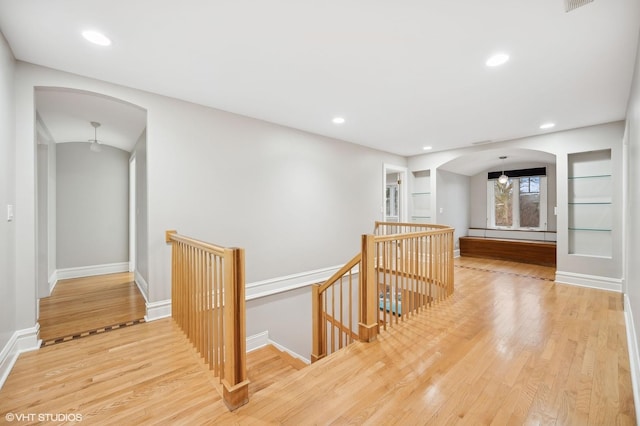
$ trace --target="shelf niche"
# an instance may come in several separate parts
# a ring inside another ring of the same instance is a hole
[[[411,222],[418,223],[431,223],[431,187],[430,170],[412,171],[412,178],[411,209]]]
[[[601,150],[588,152],[568,154],[568,238],[569,254],[588,256],[606,257],[611,258],[613,245],[612,236],[613,211],[612,206],[612,198],[613,188],[612,183],[611,150]]]

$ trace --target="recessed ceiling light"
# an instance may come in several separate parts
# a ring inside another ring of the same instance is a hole
[[[489,67],[496,67],[505,64],[509,59],[509,55],[508,55],[504,53],[498,53],[488,58],[485,64]]]
[[[342,117],[334,117],[332,120],[333,123],[336,124],[343,124],[345,121],[346,120]]]
[[[549,122],[547,123],[541,124],[539,128],[544,130],[547,129],[553,128],[555,125],[555,123]]]
[[[111,45],[111,40],[103,34],[99,32],[91,30],[87,30],[82,32],[82,36],[87,40],[92,43],[102,46],[107,46]]]
[[[423,150],[428,151],[426,150],[431,150],[432,148],[432,146],[425,146],[424,145]]]

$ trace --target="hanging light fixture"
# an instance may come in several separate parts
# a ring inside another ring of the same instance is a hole
[[[498,181],[500,184],[505,185],[506,185],[509,179],[507,175],[504,172],[504,160],[508,157],[506,156],[500,156],[499,159],[502,160],[503,167],[502,170],[502,174],[499,176]]]
[[[95,122],[93,121],[89,123],[94,127],[94,139],[89,139],[89,142],[91,142],[90,149],[91,151],[96,152],[101,152],[102,149],[100,144],[97,139],[97,128],[101,126],[100,122]]]

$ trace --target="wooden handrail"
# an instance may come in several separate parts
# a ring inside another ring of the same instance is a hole
[[[172,317],[204,359],[215,376],[219,377],[222,387],[223,399],[229,410],[234,410],[248,402],[248,384],[246,368],[246,342],[245,269],[244,250],[239,248],[225,248],[179,235],[174,231],[166,231],[165,240],[172,245]]]
[[[340,269],[335,273],[324,283],[318,288],[320,293],[324,292],[327,288],[335,283],[343,276],[357,265],[360,263],[361,257],[361,253],[358,253],[347,263]]]
[[[356,332],[353,315],[354,301],[353,295],[354,287],[354,281],[353,277],[356,273],[361,261],[361,253],[359,253],[335,273],[323,284],[316,284],[312,286],[312,346],[311,361],[315,362],[332,352],[345,346],[357,340],[358,336]],[[331,315],[326,311],[331,308]],[[354,303],[358,303],[357,296]],[[327,297],[329,292],[332,298]],[[338,296],[336,301],[336,292]],[[336,316],[336,308],[338,313]]]
[[[428,231],[439,229],[446,229],[450,227],[446,225],[432,224],[418,223],[396,222],[386,222],[376,221],[373,234],[377,236],[382,235],[392,235],[385,232],[389,229],[401,229],[401,232],[392,232],[396,235],[409,233],[413,232],[417,232]]]

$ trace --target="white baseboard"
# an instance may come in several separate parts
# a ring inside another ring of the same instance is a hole
[[[57,270],[55,270],[51,275],[49,278],[49,293],[50,295],[53,291],[58,282],[58,277]]]
[[[277,348],[279,350],[287,353],[293,357],[302,361],[307,364],[311,364],[310,360],[292,351],[285,347],[270,339],[268,331],[265,331],[260,333],[250,336],[246,338],[246,351],[249,352],[259,349],[270,344]]]
[[[145,321],[148,322],[172,316],[171,315],[171,299],[155,302],[146,302],[146,310]]]
[[[148,284],[141,274],[136,270],[135,272],[134,270],[134,280],[137,286],[144,298],[146,303],[148,303],[148,290],[149,288]]]
[[[288,291],[307,286],[312,284],[324,282],[340,269],[343,265],[308,271],[300,273],[249,283],[245,287],[246,300],[251,300],[279,293]]]
[[[311,364],[311,361],[301,355],[296,353],[281,345],[274,341],[269,339],[269,343],[273,345],[281,351],[288,353],[290,355],[295,358],[299,359],[304,362],[308,365]]]
[[[460,256],[460,249],[455,249],[454,252],[454,256],[452,257],[456,258],[459,258]]]
[[[98,265],[70,268],[58,269],[55,273],[58,280],[84,277],[117,273],[128,272],[129,268],[129,262],[121,262],[117,263]]]
[[[250,336],[246,337],[246,351],[249,352],[256,350],[265,346],[269,343],[268,331],[266,331]]]
[[[0,388],[2,388],[12,369],[19,355],[22,353],[39,349],[41,342],[38,337],[40,325],[37,322],[34,327],[27,329],[17,330],[11,337],[0,353]]]
[[[555,281],[559,283],[579,286],[603,290],[618,292],[622,293],[622,279],[617,279],[613,278],[589,275],[568,272],[556,271]]]
[[[636,418],[640,419],[640,352],[638,346],[637,335],[634,324],[633,314],[627,293],[624,296],[624,305],[625,321],[627,336],[627,340],[630,364],[630,371],[632,382],[632,387],[634,398],[634,402],[636,413]]]

